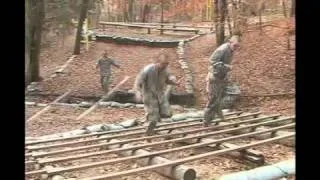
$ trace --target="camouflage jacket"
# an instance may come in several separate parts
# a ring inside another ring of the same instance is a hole
[[[115,66],[119,67],[118,63],[114,60],[110,58],[101,58],[97,60],[96,68],[97,67],[101,68],[100,69],[100,75],[103,76],[109,76],[111,73],[111,67],[112,65]]]
[[[164,70],[160,72],[156,69],[156,64],[149,64],[142,69],[137,77],[136,82],[136,86],[137,90],[144,92],[142,93],[148,92],[159,93],[159,92],[163,93],[165,89],[167,84],[176,84],[170,79],[174,76],[170,75],[170,74],[167,69]]]
[[[231,64],[232,59],[233,55],[233,53],[230,47],[230,44],[228,43],[224,43],[215,50],[212,54],[209,59],[210,66],[209,67],[209,71],[211,72],[213,71],[213,67],[214,63],[219,62],[223,62],[225,64]]]

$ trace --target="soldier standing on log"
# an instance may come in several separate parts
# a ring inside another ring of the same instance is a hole
[[[118,68],[120,68],[120,65],[114,60],[108,57],[108,54],[106,50],[105,50],[101,58],[97,60],[96,68],[100,67],[100,74],[101,78],[100,81],[102,88],[106,94],[107,92],[108,94],[110,79],[111,81],[111,74],[112,76],[111,67],[112,65]]]
[[[234,51],[240,47],[239,42],[239,36],[232,36],[230,40],[220,46],[214,51],[209,60],[210,65],[208,74],[206,79],[207,83],[208,102],[204,111],[204,125],[207,127],[214,118],[217,113],[221,119],[224,120],[222,109],[222,100],[225,95],[226,88],[228,81],[228,76],[227,78],[228,73],[231,69],[230,63],[231,63]]]
[[[154,134],[154,130],[157,122],[161,120],[161,118],[167,118],[172,116],[172,113],[169,102],[166,96],[165,91],[168,85],[177,85],[176,77],[172,75],[168,72],[167,67],[169,64],[168,58],[166,54],[163,54],[163,50],[156,60],[156,63],[150,64],[144,67],[138,75],[136,79],[134,89],[136,93],[136,98],[141,99],[144,104],[146,114],[146,118],[149,123],[146,133],[149,136]]]

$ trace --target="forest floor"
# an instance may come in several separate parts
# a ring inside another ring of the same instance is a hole
[[[242,96],[236,108],[244,111],[261,110],[265,114],[279,113],[283,115],[295,115],[295,51],[287,49],[286,29],[277,28],[272,26],[265,26],[261,32],[257,29],[245,33],[241,40],[241,48],[235,53],[230,77],[231,81],[239,84],[242,92]],[[132,77],[121,89],[128,90],[132,88],[135,76],[143,66],[151,62],[153,58],[161,49],[142,46],[124,45],[97,42],[92,44],[88,53],[82,47],[82,53],[74,59],[66,69],[66,73],[51,79],[40,82],[41,92],[62,94],[72,87],[78,87],[71,95],[94,96],[99,96],[103,94],[99,82],[99,72],[95,69],[96,61],[105,49],[109,51],[110,57],[120,61],[121,69],[114,69],[112,87],[128,75]],[[130,108],[126,109],[98,108],[82,121],[75,121],[75,118],[85,110],[81,108],[69,108],[55,107],[31,122],[26,122],[26,136],[38,136],[76,129],[88,125],[111,122],[118,122],[125,119],[145,116],[143,109]],[[206,34],[186,44],[185,50],[186,54],[186,59],[193,72],[197,98],[197,104],[195,108],[202,109],[206,101],[205,84],[209,57],[216,47],[214,34]],[[206,180],[221,174],[253,168],[252,166],[233,158],[222,156],[217,156],[185,164],[196,169],[200,179]],[[72,55],[74,39],[70,37],[65,40],[63,48],[54,43],[49,47],[43,48],[40,55],[41,77],[47,78]],[[256,147],[265,155],[267,163],[274,163],[291,158],[295,156],[294,148],[281,145],[275,143]],[[179,78],[183,76],[183,72],[177,60],[176,48],[165,48],[170,60],[170,71]],[[151,172],[129,176],[118,179],[138,179],[163,180],[168,179],[155,173]],[[123,169],[137,165],[133,164],[121,164],[105,167],[99,170],[106,172],[115,169]],[[40,107],[26,106],[26,119],[41,109]],[[271,23],[276,26],[286,26],[286,20],[278,20]],[[179,154],[173,154],[170,159],[180,158],[182,155],[186,156],[189,152],[184,151]],[[177,87],[176,91],[184,91],[184,81]],[[86,172],[86,176],[94,175],[98,169],[94,169],[90,172]],[[132,30],[128,31],[121,30],[121,34],[130,35]],[[185,38],[185,34],[174,38]],[[294,25],[294,19],[290,23]],[[295,42],[291,41],[293,47]]]

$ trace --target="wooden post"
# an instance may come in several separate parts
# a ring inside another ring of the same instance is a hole
[[[148,34],[151,34],[151,28],[147,28],[148,30]]]

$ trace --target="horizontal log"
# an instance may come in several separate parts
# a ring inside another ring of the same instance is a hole
[[[105,146],[119,144],[129,143],[137,141],[151,140],[153,139],[164,138],[171,137],[169,138],[175,137],[179,135],[183,135],[181,136],[184,137],[187,135],[193,134],[199,132],[205,132],[209,130],[220,129],[223,127],[232,126],[237,123],[231,123],[228,125],[208,127],[197,129],[185,131],[181,131],[169,134],[166,134],[151,136],[136,138],[129,139],[120,141],[116,143],[108,142],[103,144],[103,146]],[[81,158],[90,157],[90,156],[101,155],[105,153],[101,151],[101,152],[92,153],[84,154],[73,156],[58,158],[56,158],[40,160],[39,161],[40,164],[47,163],[57,162],[61,161],[70,160]],[[260,120],[257,118],[255,119],[249,120],[241,122],[236,122],[239,123],[247,123],[256,121],[256,122]],[[99,138],[100,141],[110,137],[105,137],[107,138]],[[233,147],[231,144],[230,146],[226,146],[229,147]],[[262,155],[258,155],[256,156],[260,156]]]
[[[225,138],[214,140],[216,139],[202,139],[200,144],[198,145],[200,146],[194,145],[197,147],[199,147],[203,145],[207,145],[214,146],[212,142],[219,143],[223,143],[228,148],[232,148],[237,146],[230,143],[226,143],[226,141],[235,139],[241,137],[248,137],[252,135],[263,134],[261,133],[271,132],[290,127],[294,127],[294,124],[289,124],[291,125],[286,125],[278,127],[267,129],[265,130],[252,133],[248,133],[232,137]],[[51,163],[58,162],[73,160],[78,159],[85,158],[93,156],[104,155],[114,152],[115,151],[105,150],[104,151],[94,152],[75,155],[64,157],[51,158],[47,159],[39,160],[39,164]],[[247,150],[248,154],[253,155],[260,158],[263,157],[262,153],[252,150]],[[128,142],[121,141],[111,142],[110,140],[109,144],[104,145],[106,146],[117,145],[120,147],[121,144],[130,143]],[[177,151],[185,149],[191,148],[195,148],[193,144],[192,146],[186,146],[178,148]],[[163,153],[167,153],[176,151],[175,149],[168,149],[168,151],[160,151],[156,153],[162,152]],[[223,131],[218,131],[214,133],[217,134],[223,133],[227,130],[221,130]],[[108,161],[108,163],[118,162],[119,161],[113,160],[109,161],[111,162]],[[156,155],[160,155],[160,154],[156,154]],[[122,148],[117,148],[120,149]],[[119,160],[122,161],[124,160]]]
[[[195,139],[201,140],[201,138],[207,137],[220,134],[236,131],[238,131],[242,129],[251,128],[256,128],[256,127],[274,123],[288,120],[288,118],[284,118],[284,119],[275,120],[249,125],[243,127],[235,128],[224,130],[197,135],[184,137],[158,142],[144,144],[135,146],[134,148],[130,149],[124,149],[113,151],[107,152],[110,153],[115,153],[113,152],[128,150],[137,149],[154,146],[163,145],[170,143],[182,142]],[[82,146],[68,149],[54,151],[46,152],[36,152],[32,153],[32,156],[36,158],[52,155],[64,153],[90,149],[97,148],[102,148],[106,146],[107,145],[111,145],[108,143],[102,143],[98,144],[90,145],[86,146]]]
[[[267,139],[271,137],[282,135],[286,135],[290,133],[291,132],[286,131],[282,130],[284,131],[278,131],[274,133],[269,133],[260,135],[255,137],[257,139],[262,140]],[[258,127],[255,129],[247,130],[249,129],[244,129],[240,131],[236,131],[231,133],[232,134],[241,134],[246,133],[252,131],[257,131],[264,130],[268,129],[268,126],[261,126],[263,127]],[[290,138],[285,140],[279,141],[279,145],[280,144],[287,146],[294,147],[295,145],[295,140],[294,138]],[[226,124],[228,123],[221,122],[221,124],[227,125]],[[292,119],[289,121],[294,122],[295,119]],[[239,125],[239,127],[243,126],[244,125]]]
[[[133,128],[121,130],[117,130],[102,132],[93,133],[89,134],[80,135],[69,137],[56,138],[52,139],[38,140],[32,140],[25,142],[26,145],[30,145],[35,144],[52,142],[59,141],[75,139],[80,138],[94,137],[95,136],[111,134],[116,133],[126,132],[144,129],[144,127],[135,127]],[[225,120],[232,120],[238,118],[244,118],[252,116],[254,116],[254,117],[260,114],[261,112],[250,113],[242,115],[239,114],[243,113],[240,111],[236,111],[238,112],[232,112],[224,114],[225,116],[229,116],[236,115],[238,116],[225,118]],[[184,121],[180,121],[167,123],[160,123],[156,126],[159,127],[170,126],[180,124],[184,124],[188,122],[198,121],[203,118],[192,118],[192,119]],[[219,119],[215,119],[214,121],[221,120]]]
[[[278,163],[267,166],[260,167],[246,171],[242,171],[234,173],[223,175],[217,180],[246,180],[251,178],[249,177],[253,177],[257,180],[272,180],[281,178],[286,177],[289,175],[291,175],[295,174],[295,159],[292,159],[284,161]]]
[[[171,92],[169,102],[170,100],[170,104],[183,105],[191,106],[195,104],[195,98],[194,94],[186,93],[179,93]],[[114,94],[110,99],[109,101],[113,101],[121,103],[140,103],[135,100],[135,94],[127,91],[120,90],[115,92],[114,93]],[[68,103],[72,103],[73,98],[74,99],[80,99],[84,101],[97,101],[102,97],[98,96],[81,96],[71,95],[65,100],[60,102]],[[49,97],[57,97],[62,95],[60,94],[43,93],[35,92],[28,92],[27,91],[26,96],[30,96]]]
[[[291,133],[291,134],[284,136],[276,137],[265,140],[260,141],[237,147],[225,149],[220,150],[206,153],[188,157],[175,160],[167,163],[163,163],[161,164],[148,166],[134,169],[120,172],[112,173],[105,175],[98,176],[87,178],[79,179],[82,180],[99,180],[118,177],[137,173],[142,172],[148,171],[156,169],[175,165],[179,165],[185,163],[201,159],[219,155],[234,151],[238,151],[246,149],[268,143],[276,142],[277,141],[291,137],[292,137],[296,134],[295,133]]]
[[[130,129],[118,131],[118,133],[114,135],[110,135],[102,138],[102,137],[91,139],[86,140],[74,141],[62,143],[58,143],[49,145],[33,146],[27,146],[26,149],[29,150],[38,150],[63,146],[75,145],[78,144],[92,142],[110,139],[113,138],[122,138],[127,136],[131,136],[140,135],[146,132],[144,131],[145,127],[144,127],[136,127],[138,128],[134,128],[135,130],[142,130],[133,132],[130,133],[129,130],[132,130],[133,128]],[[203,123],[199,122],[192,124],[186,125],[185,123],[189,122],[198,121],[202,119],[200,118],[198,119],[193,119],[185,121],[180,121],[180,123],[176,122],[170,123],[164,123],[157,126],[156,131],[171,131],[175,129],[186,127],[191,127],[197,125],[203,125],[201,124]],[[226,127],[230,126],[234,126],[236,124],[240,124],[250,122],[257,122],[265,119],[275,117],[280,115],[274,115],[272,116],[271,116],[260,118],[251,119],[233,123],[222,125],[224,126],[216,126],[206,127],[205,129],[211,130],[213,129]],[[226,118],[224,121],[228,121],[236,119],[248,117],[252,116],[252,114],[248,114],[250,115],[242,115],[242,116]],[[106,133],[102,132],[98,134],[101,135],[107,135],[110,133],[104,132]],[[185,131],[186,132],[195,132],[200,130],[195,129],[197,130]],[[218,120],[214,120],[214,122],[219,122],[223,121],[220,119],[216,119]],[[129,133],[123,134],[118,134],[121,132],[129,132]],[[85,137],[89,137],[84,135],[83,135],[79,138]],[[177,125],[179,125],[174,127],[171,126]],[[165,127],[163,128],[158,128],[160,127]],[[153,136],[152,137],[148,137],[148,138],[152,138]],[[166,127],[166,126],[170,126],[170,127]],[[96,134],[93,135],[97,135],[97,132]]]
[[[159,151],[155,152],[145,153],[132,154],[132,151],[123,151],[119,154],[122,154],[130,157],[124,158],[120,158],[109,160],[91,163],[79,165],[77,166],[72,166],[63,168],[59,168],[53,169],[48,172],[50,174],[55,174],[60,173],[77,170],[102,166],[109,164],[121,162],[129,160],[132,160],[140,158],[151,157],[157,156],[163,154],[181,151],[184,150],[198,148],[210,145],[211,144],[220,144],[229,141],[245,137],[248,137],[263,133],[265,133],[279,130],[280,129],[294,126],[294,124],[289,124],[291,125],[287,125],[270,129],[264,131],[258,132],[254,132],[246,134],[229,137],[216,140],[212,140],[195,144],[169,149]],[[108,146],[109,150],[109,151],[115,149],[121,149],[120,145],[116,145],[118,146]],[[133,146],[129,145],[125,145],[121,147],[127,149],[132,149]],[[118,140],[114,140],[110,142],[119,142]],[[233,147],[231,148],[235,148],[237,147]]]

